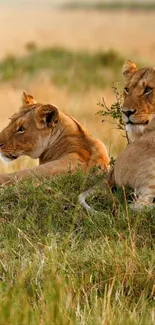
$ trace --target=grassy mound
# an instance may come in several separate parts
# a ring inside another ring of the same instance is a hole
[[[145,325],[154,324],[154,317],[155,278],[154,269],[155,261],[154,246],[155,220],[154,216],[155,210],[147,211],[143,213],[134,213],[129,211],[126,202],[126,195],[120,188],[113,193],[108,189],[97,192],[95,196],[89,199],[89,203],[99,212],[93,216],[88,215],[77,203],[77,197],[80,192],[104,179],[104,175],[95,175],[94,171],[86,177],[80,171],[73,175],[61,176],[46,180],[40,179],[26,180],[16,185],[0,189],[0,235],[1,250],[0,265],[0,324],[45,325],[73,325],[100,324],[121,325],[138,324]]]

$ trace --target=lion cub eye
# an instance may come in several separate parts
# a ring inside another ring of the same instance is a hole
[[[144,94],[148,94],[152,92],[153,88],[148,86],[146,86],[144,90]]]
[[[129,88],[127,87],[124,88],[124,93],[127,94],[129,93]]]
[[[21,126],[17,129],[16,133],[24,133],[25,132],[25,128],[22,126]]]

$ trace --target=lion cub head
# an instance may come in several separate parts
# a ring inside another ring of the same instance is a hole
[[[126,125],[126,130],[128,134],[130,142],[132,142],[137,138],[142,135],[147,124],[149,124],[153,117],[155,117],[155,68],[146,68],[138,69],[134,63],[130,61],[126,61],[123,66],[123,73],[125,82],[124,93],[124,102],[122,108],[123,119]]]
[[[10,118],[10,122],[7,127],[3,129],[0,133],[0,154],[1,158],[7,161],[15,160],[22,155],[26,155],[32,158],[39,158],[48,145],[50,138],[54,136],[55,128],[59,120],[59,112],[57,107],[49,104],[45,105],[36,102],[32,96],[27,94],[26,94],[25,90],[22,95],[22,106],[19,111]]]

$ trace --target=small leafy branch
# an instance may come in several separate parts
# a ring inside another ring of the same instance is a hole
[[[117,129],[121,131],[124,131],[125,129],[125,125],[122,116],[121,109],[123,101],[123,97],[121,92],[119,88],[118,89],[118,84],[114,84],[112,88],[114,92],[116,99],[116,101],[110,106],[112,107],[108,107],[103,96],[102,101],[97,104],[102,107],[102,110],[100,110],[96,113],[99,115],[103,117],[102,122],[104,122],[106,121],[105,117],[109,117],[113,119],[113,123],[111,120],[110,122],[115,124]],[[126,137],[128,144],[129,142],[128,137],[126,132],[125,138]],[[123,137],[125,136],[121,133],[121,134]]]
[[[111,168],[112,169],[113,169],[115,161],[115,160],[113,156],[112,157],[111,155],[109,164]]]
[[[97,114],[103,117],[109,117],[116,121],[112,123],[114,123],[116,124],[116,128],[120,130],[124,130],[124,125],[125,127],[122,117],[121,109],[122,103],[122,96],[117,84],[114,84],[114,86],[112,88],[115,94],[116,98],[116,102],[115,102],[110,106],[112,107],[108,107],[103,96],[102,101],[97,104],[103,108],[103,109],[98,111]],[[104,122],[107,120],[103,119],[102,118],[102,122]]]

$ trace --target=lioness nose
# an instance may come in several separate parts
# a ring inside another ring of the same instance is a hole
[[[135,110],[131,110],[125,111],[122,110],[123,113],[128,117],[129,117],[136,112],[136,108]]]

